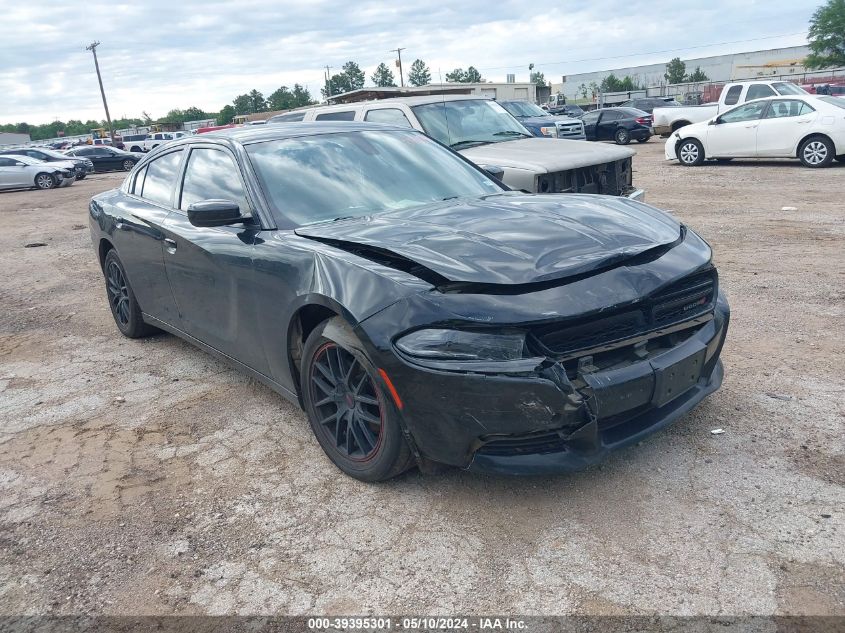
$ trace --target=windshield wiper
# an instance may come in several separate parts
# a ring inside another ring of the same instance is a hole
[[[450,144],[450,148],[457,149],[461,147],[465,147],[471,145],[475,145],[488,144],[492,141],[484,140],[463,140]]]
[[[529,138],[533,138],[533,136],[519,131],[509,130],[507,131],[502,131],[494,133],[493,136],[523,136]]]

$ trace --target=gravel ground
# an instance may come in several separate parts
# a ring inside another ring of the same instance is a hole
[[[90,195],[118,185],[123,174],[98,175],[59,191],[0,192],[0,614],[455,614],[845,614],[845,442],[845,202],[845,165],[810,171],[793,161],[743,162],[689,169],[662,162],[662,141],[636,146],[635,183],[646,189],[649,202],[672,211],[713,243],[724,286],[732,303],[733,319],[723,357],[727,373],[723,388],[675,425],[582,474],[540,478],[490,478],[454,471],[425,477],[414,471],[385,484],[367,485],[344,476],[324,457],[301,411],[272,392],[170,335],[135,342],[121,337],[112,322],[87,228],[87,202]]]

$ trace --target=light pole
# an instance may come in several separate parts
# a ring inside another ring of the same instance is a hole
[[[400,75],[400,86],[404,88],[404,83],[402,66],[401,55],[401,51],[406,49],[404,48],[398,48],[396,49],[391,49],[390,53],[391,52],[396,52],[398,56],[398,64]]]
[[[112,141],[113,147],[115,143],[113,130],[105,94],[102,81],[96,53],[96,47],[100,45],[100,41],[96,41],[86,47],[86,50],[92,51],[100,89],[104,106],[110,137]]]

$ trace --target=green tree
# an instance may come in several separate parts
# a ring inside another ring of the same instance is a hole
[[[812,52],[805,60],[804,65],[810,69],[817,69],[840,66],[845,66],[845,0],[829,0],[826,4],[816,9],[810,20],[808,36],[809,46]]]
[[[271,110],[285,110],[308,105],[312,102],[311,96],[308,90],[299,84],[295,84],[292,91],[286,86],[282,86],[271,94],[268,99],[268,108]]]
[[[664,76],[668,84],[672,84],[683,83],[685,79],[686,67],[685,63],[678,57],[676,57],[669,62],[666,66],[666,72]]]
[[[547,84],[543,73],[539,71],[535,71],[530,73],[530,82],[536,85],[545,87]]]
[[[588,95],[588,88],[585,83],[581,83],[578,88],[578,94],[580,94],[583,99],[587,99]]]
[[[313,99],[308,89],[297,83],[294,83],[294,88],[292,92],[293,96],[293,107],[300,107],[316,103]]]
[[[222,108],[217,117],[217,125],[227,125],[231,123],[233,118],[237,113],[236,108],[232,105],[227,105]]]
[[[474,66],[470,66],[465,72],[462,68],[457,68],[446,75],[446,82],[463,83],[482,83],[484,80],[480,73]]]
[[[268,109],[266,100],[262,93],[256,89],[254,89],[248,94],[251,108],[250,113],[264,112]]]
[[[408,78],[409,83],[414,86],[421,86],[429,84],[431,81],[431,74],[429,69],[426,65],[424,61],[420,59],[416,59],[411,66]]]
[[[365,83],[365,74],[354,61],[347,61],[342,68],[342,72],[332,75],[329,81],[331,95],[336,95],[363,88]],[[324,97],[329,97],[326,88],[320,89]]]
[[[685,78],[685,80],[692,83],[697,82],[704,82],[709,80],[709,79],[705,72],[701,70],[701,69],[698,65],[693,72]]]
[[[245,114],[249,114],[253,112],[251,99],[249,94],[243,94],[236,97],[233,101],[233,105],[236,115]]]
[[[623,82],[612,73],[604,78],[601,82],[600,87],[601,92],[619,92],[624,90]]]
[[[380,63],[371,77],[371,81],[378,87],[396,87],[395,80],[393,73],[385,63]]]

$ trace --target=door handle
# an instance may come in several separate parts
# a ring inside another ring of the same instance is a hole
[[[751,124],[753,125],[750,125],[744,126],[748,129],[755,128],[759,125],[757,124]]]
[[[175,253],[177,246],[177,242],[174,240],[169,238],[165,238],[164,241],[165,246],[168,252],[172,254]]]

